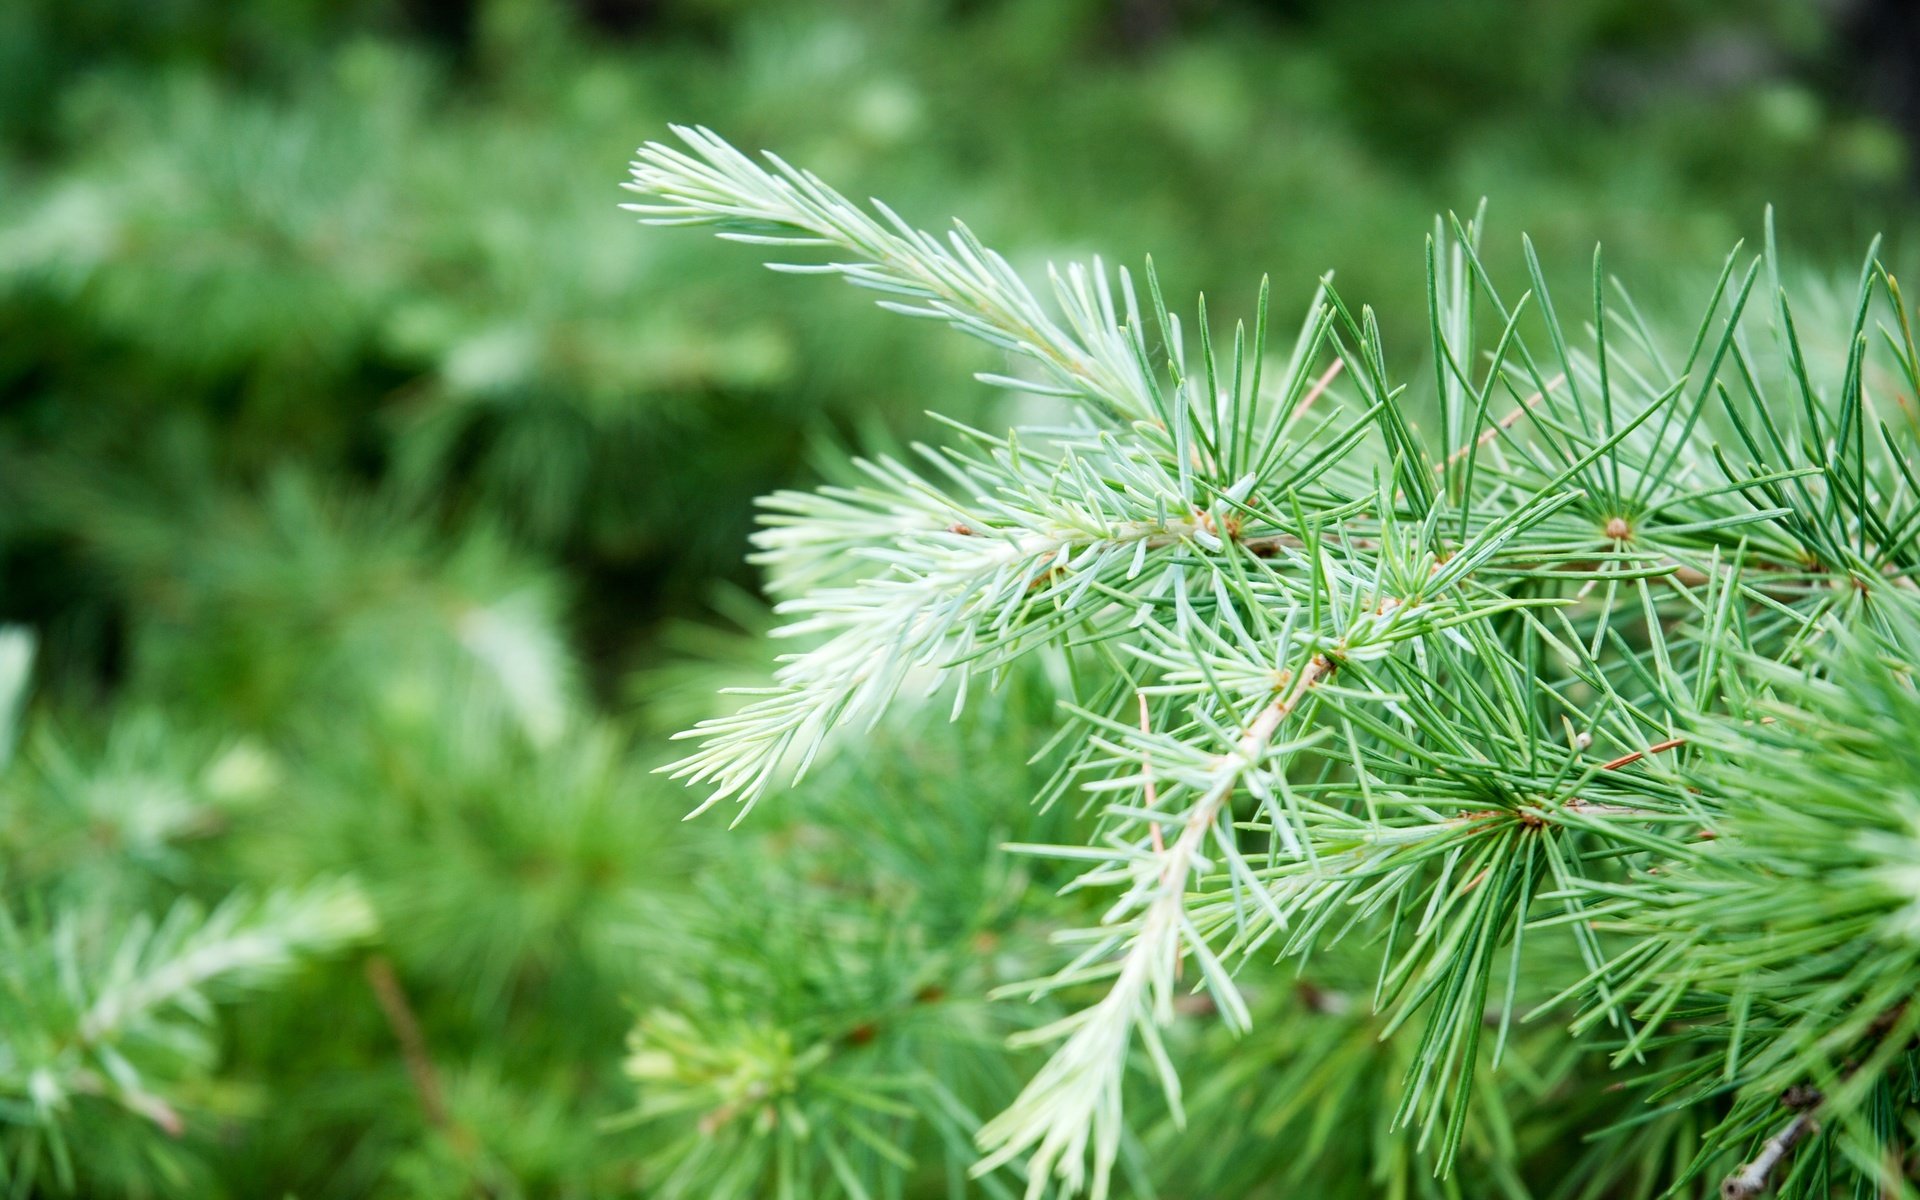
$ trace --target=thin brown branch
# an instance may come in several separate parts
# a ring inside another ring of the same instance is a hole
[[[1755,1200],[1768,1190],[1772,1175],[1795,1146],[1818,1128],[1815,1114],[1822,1098],[1818,1090],[1796,1088],[1789,1092],[1786,1101],[1789,1105],[1797,1105],[1801,1108],[1784,1126],[1764,1143],[1759,1154],[1724,1179],[1720,1188],[1721,1200]]]
[[[1546,389],[1534,393],[1521,402],[1520,406],[1480,433],[1472,445],[1462,447],[1452,452],[1442,463],[1434,465],[1435,474],[1441,473],[1465,457],[1474,449],[1485,446],[1514,425],[1524,415],[1544,399],[1546,392],[1558,387],[1565,382],[1565,374],[1558,374],[1546,384]]]
[[[1292,413],[1292,419],[1297,420],[1304,416],[1311,406],[1333,381],[1344,367],[1344,359],[1336,358],[1323,374],[1312,384],[1308,391],[1295,407]]]
[[[1462,813],[1452,819],[1458,823],[1510,817],[1532,829],[1545,825],[1549,811],[1569,810],[1590,814],[1631,816],[1640,814],[1645,810],[1629,805],[1597,803],[1575,795],[1553,810],[1545,810],[1530,806],[1474,810]],[[1601,770],[1608,771],[1618,770],[1651,755],[1658,754],[1686,744],[1688,738],[1677,736],[1623,755],[1601,765]]]
[[[408,1074],[428,1124],[444,1132],[453,1128],[436,1071],[430,1057],[420,1025],[390,962],[384,955],[373,955],[365,963],[365,974],[399,1046]]]
[[[1634,751],[1603,764],[1601,769],[1609,771],[1617,770],[1640,760],[1645,757],[1676,748],[1685,744],[1687,740],[1685,737],[1674,737],[1643,749]]]

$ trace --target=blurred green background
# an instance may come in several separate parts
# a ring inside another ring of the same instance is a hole
[[[1375,303],[1404,373],[1418,370],[1424,336],[1422,240],[1436,213],[1490,201],[1490,263],[1512,270],[1524,229],[1565,280],[1582,279],[1597,240],[1647,308],[1685,305],[1772,202],[1790,255],[1816,274],[1849,271],[1876,230],[1897,262],[1915,250],[1916,23],[1904,4],[1732,0],[1340,3],[1333,0],[918,0],[770,3],[747,0],[14,0],[0,8],[0,617],[33,632],[37,654],[17,751],[0,780],[0,882],[25,929],[72,905],[120,922],[172,902],[346,874],[372,898],[379,937],[225,1013],[215,1057],[166,1081],[186,1127],[163,1132],[77,1101],[88,1150],[69,1179],[18,1175],[38,1136],[11,1105],[25,1086],[0,1052],[0,1150],[28,1193],[356,1196],[734,1194],[705,1150],[742,1070],[813,1042],[962,1080],[959,1108],[984,1112],[1009,1097],[1021,1063],[997,1048],[1013,1014],[980,1001],[1041,946],[1035,881],[991,861],[994,841],[1035,824],[1016,744],[1047,723],[1045,686],[955,730],[893,734],[727,834],[676,820],[694,798],[647,773],[712,688],[764,659],[745,548],[754,495],[831,472],[839,449],[926,435],[926,410],[994,421],[984,349],[875,312],[860,294],[764,273],[749,251],[686,232],[638,229],[615,205],[630,151],[674,122],[706,124],[934,227],[957,214],[1024,269],[1097,252],[1129,265],[1152,253],[1170,297],[1207,291],[1217,312],[1243,313],[1263,272],[1284,309],[1335,268],[1345,295]],[[930,1146],[908,1194],[946,1194],[967,1121],[875,1116]],[[686,1110],[616,1121],[649,1095],[685,1098]],[[412,1039],[381,1000],[398,994],[420,1028]],[[641,1013],[638,1061],[622,1071],[623,1040]]]

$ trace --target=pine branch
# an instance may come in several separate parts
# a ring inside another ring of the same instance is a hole
[[[1138,928],[1119,962],[1117,977],[1105,1000],[1057,1024],[1026,1035],[1022,1041],[1043,1042],[1065,1035],[1064,1045],[1006,1111],[982,1128],[978,1140],[989,1152],[974,1169],[980,1175],[1030,1153],[1028,1196],[1038,1196],[1048,1177],[1057,1172],[1070,1192],[1087,1185],[1083,1168],[1089,1136],[1093,1140],[1093,1193],[1105,1195],[1121,1134],[1120,1078],[1133,1030],[1142,1031],[1177,1113],[1179,1085],[1154,1029],[1173,1020],[1175,983],[1181,958],[1190,950],[1205,966],[1216,999],[1231,1026],[1249,1028],[1247,1009],[1203,939],[1196,936],[1184,904],[1191,876],[1233,795],[1247,774],[1263,765],[1281,725],[1315,686],[1333,672],[1329,659],[1317,654],[1283,684],[1280,693],[1260,711],[1228,754],[1220,757],[1214,781],[1181,819],[1178,836],[1144,864],[1141,895],[1122,901],[1119,911],[1139,907]]]
[[[1588,338],[1571,334],[1526,243],[1531,290],[1509,305],[1479,259],[1477,228],[1460,224],[1427,256],[1435,386],[1420,398],[1393,382],[1376,317],[1322,284],[1276,387],[1261,384],[1267,309],[1218,356],[1203,301],[1193,356],[1149,269],[1146,306],[1164,350],[1152,360],[1141,308],[1123,272],[1121,303],[1069,272],[1063,333],[993,255],[963,234],[944,246],[881,210],[884,225],[777,158],[763,170],[705,131],[679,131],[694,153],[643,147],[634,179],[653,221],[716,224],[748,240],[845,247],[862,260],[818,269],[915,297],[916,308],[1036,361],[1082,412],[1064,428],[962,433],[962,449],[921,450],[928,476],[887,459],[862,465],[868,484],[775,497],[757,546],[804,650],[786,659],[762,699],[689,731],[702,745],[672,770],[749,804],[820,753],[836,727],[878,720],[918,675],[966,700],[971,682],[1038,651],[1085,681],[1057,738],[1063,764],[1049,797],[1076,785],[1102,815],[1092,844],[1013,847],[1084,867],[1069,890],[1118,892],[1059,971],[1010,993],[1097,992],[1086,1007],[1021,1039],[1059,1045],[1014,1104],[980,1130],[980,1174],[1025,1158],[1029,1190],[1108,1193],[1122,1138],[1125,1069],[1136,1034],[1178,1120],[1183,1099],[1167,1043],[1183,962],[1230,1030],[1253,1020],[1233,973],[1263,948],[1304,958],[1361,929],[1383,945],[1376,999],[1387,1035],[1420,1018],[1396,1112],[1443,1175],[1459,1153],[1482,1061],[1501,1062],[1524,987],[1543,1010],[1576,1000],[1575,1034],[1611,1027],[1622,1063],[1667,1044],[1683,998],[1719,987],[1752,1004],[1753,948],[1695,953],[1759,879],[1728,849],[1739,791],[1769,785],[1714,772],[1770,740],[1751,706],[1852,629],[1893,630],[1911,613],[1920,499],[1904,441],[1866,439],[1865,322],[1898,289],[1868,262],[1851,312],[1837,389],[1823,394],[1786,302],[1774,306],[1779,359],[1757,358],[1743,333],[1759,267],[1729,259],[1683,355],[1667,352],[1630,303],[1612,304],[1596,254]],[[1726,1076],[1754,1089],[1783,1071],[1817,1072],[1859,1029],[1846,1006],[1915,984],[1914,956],[1881,943],[1743,1057],[1736,1018]],[[1842,939],[1885,917],[1885,890],[1853,892],[1859,910],[1818,935]],[[1543,938],[1563,944],[1579,970],[1537,979]],[[1752,865],[1792,862],[1800,851],[1761,837]],[[1696,881],[1725,854],[1738,886]],[[1920,663],[1920,643],[1881,648],[1902,664]],[[1494,318],[1492,347],[1476,344],[1477,309]],[[1911,375],[1910,340],[1886,338]],[[1821,657],[1815,679],[1849,670]]]
[[[75,1097],[100,1096],[171,1134],[180,1132],[183,1120],[165,1095],[175,1075],[208,1070],[214,1049],[201,1028],[212,1018],[212,1002],[223,995],[268,987],[306,958],[336,950],[372,933],[372,912],[359,892],[345,884],[320,884],[304,890],[275,892],[258,899],[236,895],[209,912],[182,900],[157,923],[138,918],[122,931],[101,922],[97,914],[70,910],[46,931],[25,928],[8,918],[3,932],[9,947],[6,984],[27,1006],[0,1009],[5,1036],[0,1043],[0,1094],[14,1098],[21,1123],[52,1145],[57,1164],[67,1164],[63,1125]],[[30,1139],[20,1153],[31,1161],[38,1143]]]
[[[857,285],[912,301],[881,300],[882,306],[905,315],[938,319],[1036,363],[1050,380],[1045,384],[987,375],[985,381],[1028,391],[1048,391],[1083,399],[1117,420],[1149,416],[1153,408],[1132,340],[1124,333],[1107,276],[1097,260],[1089,269],[1074,264],[1051,279],[1067,325],[1061,328],[1006,262],[960,225],[945,242],[913,228],[876,200],[877,220],[807,172],[795,169],[769,153],[765,169],[706,129],[674,126],[686,151],[657,142],[641,147],[627,188],[650,198],[647,202],[623,206],[653,224],[708,224],[720,226],[722,237],[761,246],[837,247],[860,255],[860,261],[817,265],[769,264],[781,272],[838,274]],[[1125,313],[1134,328],[1139,325],[1136,301],[1123,271]]]

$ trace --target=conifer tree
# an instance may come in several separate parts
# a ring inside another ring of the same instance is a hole
[[[951,444],[860,460],[857,480],[769,497],[756,547],[793,649],[739,705],[686,731],[694,746],[670,770],[739,813],[926,701],[988,708],[1035,668],[1058,682],[1037,803],[1085,815],[1012,835],[1009,852],[1065,869],[1053,962],[1001,994],[1037,1004],[1017,1043],[1046,1049],[1021,1090],[976,1130],[981,1186],[1022,1171],[1027,1194],[1244,1194],[1303,1164],[1315,1193],[1911,1196],[1920,1107],[1920,750],[1919,482],[1913,465],[1920,358],[1899,284],[1870,248],[1849,295],[1797,309],[1782,286],[1770,220],[1762,252],[1729,254],[1694,321],[1648,321],[1595,252],[1589,290],[1557,296],[1529,242],[1524,280],[1495,279],[1482,261],[1483,216],[1438,222],[1426,250],[1428,369],[1410,375],[1373,314],[1322,278],[1295,319],[1260,286],[1249,324],[1175,315],[1154,276],[1072,263],[1038,293],[964,225],[937,237],[771,156],[756,161],[704,129],[677,129],[679,145],[648,143],[632,169],[639,217],[763,247],[778,271],[834,275],[882,294],[881,307],[949,325],[1000,350],[1011,365],[980,380],[1052,406],[1042,421],[1002,433],[955,425]],[[864,1192],[841,1146],[885,1141],[861,1120],[807,1141],[788,1081],[706,1101],[710,1133],[757,1103],[788,1154],[821,1153],[846,1192]],[[658,1017],[642,1023],[632,1067],[643,1091],[729,1049],[712,1031]],[[882,789],[864,796],[869,830],[914,820],[911,796]],[[1235,1183],[1232,1144],[1298,1138]],[[842,1098],[890,1112],[878,1086],[842,1085]],[[887,840],[853,830],[841,854]]]
[[[365,940],[375,929],[372,910],[356,886],[335,880],[253,894],[234,891],[210,906],[187,896],[154,906],[141,886],[165,871],[172,848],[213,807],[199,797],[161,795],[154,789],[73,786],[71,762],[57,745],[43,741],[35,754],[49,801],[22,823],[19,771],[8,770],[5,794],[6,902],[0,905],[0,1187],[13,1196],[89,1192],[140,1194],[161,1181],[198,1180],[191,1155],[175,1144],[188,1129],[183,1110],[207,1101],[218,1056],[214,1002],[274,985],[307,959]],[[32,637],[21,628],[0,628],[0,771],[11,767],[33,650]]]

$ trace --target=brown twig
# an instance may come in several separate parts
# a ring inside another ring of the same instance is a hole
[[[1301,418],[1344,368],[1344,359],[1336,358],[1323,374],[1319,377],[1295,407],[1292,414],[1292,419],[1297,420]]]
[[[1684,745],[1688,739],[1684,737],[1674,737],[1643,749],[1634,751],[1603,764],[1601,769],[1609,771],[1620,769],[1650,755],[1657,754]]]
[[[1546,814],[1538,807],[1527,806],[1512,809],[1502,808],[1475,810],[1462,813],[1453,820],[1466,822],[1511,816],[1529,828],[1541,828],[1546,822]],[[1601,765],[1601,770],[1613,772],[1651,755],[1658,754],[1686,744],[1687,738],[1677,736],[1621,756]],[[1596,803],[1575,795],[1553,811],[1570,810],[1601,815],[1635,815],[1643,810],[1632,806]]]
[[[1546,384],[1546,389],[1534,393],[1521,402],[1520,406],[1480,433],[1473,444],[1457,449],[1441,463],[1435,466],[1435,472],[1440,473],[1463,458],[1475,448],[1485,446],[1514,425],[1519,419],[1544,399],[1546,393],[1564,383],[1566,375],[1560,374]]]
[[[1797,1144],[1818,1129],[1815,1114],[1824,1097],[1819,1091],[1810,1087],[1796,1087],[1788,1091],[1782,1102],[1800,1110],[1777,1132],[1764,1143],[1759,1154],[1724,1179],[1719,1190],[1722,1200],[1755,1200],[1767,1190],[1773,1173]]]
[[[410,1079],[428,1124],[444,1132],[453,1128],[436,1071],[429,1055],[420,1025],[389,960],[384,955],[372,955],[365,964],[365,974],[386,1019],[397,1040]]]

